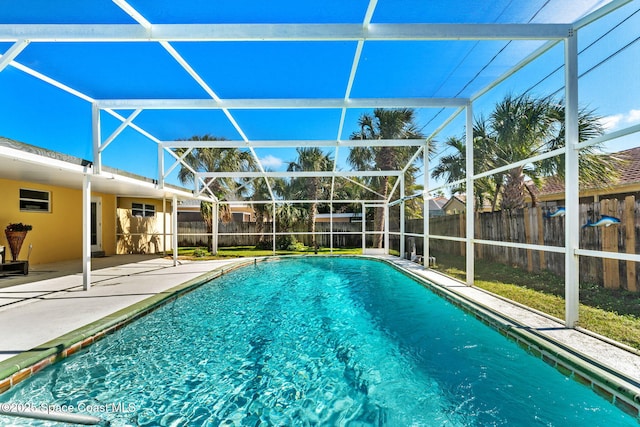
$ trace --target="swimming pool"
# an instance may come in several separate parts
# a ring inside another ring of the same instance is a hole
[[[637,425],[637,421],[578,383],[567,378],[539,359],[531,356],[515,344],[397,270],[381,262],[350,258],[300,258],[258,263],[227,274],[166,305],[60,363],[51,366],[0,396],[0,401],[57,409],[69,408],[108,419],[112,425],[386,425],[390,426],[489,425]],[[14,425],[17,420],[0,417],[0,425]]]

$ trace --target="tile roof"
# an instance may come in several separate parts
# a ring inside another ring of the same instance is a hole
[[[611,154],[621,161],[619,168],[619,176],[617,182],[611,183],[613,188],[640,183],[640,147],[637,147]],[[541,187],[538,188],[530,182],[526,183],[534,192],[538,196],[564,193],[565,187],[563,178],[558,176],[552,176],[544,179]]]

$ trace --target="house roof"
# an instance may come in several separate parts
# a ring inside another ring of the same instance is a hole
[[[611,193],[618,189],[635,185],[640,185],[640,147],[636,147],[630,149],[614,153],[613,156],[621,161],[618,167],[618,179],[607,187],[606,192]],[[564,179],[557,176],[544,178],[541,188],[538,188],[530,182],[527,184],[537,197],[544,198],[545,196],[564,195],[565,188]],[[593,187],[585,187],[582,191],[596,189]]]
[[[449,200],[445,197],[437,197],[429,199],[429,209],[432,210],[442,210],[448,201]]]
[[[81,189],[83,185],[83,176],[88,173],[91,177],[92,191],[123,196],[159,198],[164,197],[171,198],[174,194],[181,199],[187,199],[193,197],[193,193],[186,189],[171,185],[167,185],[164,189],[159,188],[154,180],[132,174],[128,172],[106,167],[101,175],[93,175],[91,169],[91,162],[83,159],[0,137],[0,178],[31,182],[77,189]]]

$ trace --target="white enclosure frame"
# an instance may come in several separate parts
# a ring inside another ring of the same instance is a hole
[[[367,206],[382,206],[386,211],[385,252],[389,250],[389,207],[400,203],[400,254],[404,253],[405,236],[422,237],[424,242],[424,265],[428,268],[429,239],[441,239],[465,242],[466,251],[466,283],[472,286],[474,271],[474,243],[565,253],[565,275],[566,327],[575,327],[578,320],[578,256],[606,257],[640,262],[640,256],[580,250],[578,246],[578,152],[589,144],[640,131],[639,125],[583,143],[578,144],[577,30],[632,1],[614,0],[573,24],[370,24],[378,1],[370,0],[362,24],[152,24],[125,0],[113,1],[134,20],[137,24],[36,24],[0,25],[0,42],[14,43],[0,58],[0,72],[9,65],[92,104],[93,165],[85,176],[83,188],[83,263],[85,290],[90,282],[90,260],[89,205],[91,197],[91,174],[102,175],[102,154],[125,129],[132,129],[158,145],[158,188],[165,188],[165,179],[178,167],[188,168],[194,175],[193,197],[218,203],[208,186],[212,179],[238,177],[264,179],[271,196],[270,200],[246,202],[272,204],[274,215],[277,203],[305,202],[344,203],[348,201],[334,199],[335,180],[364,176],[391,176],[397,178],[389,197],[382,201],[379,194],[371,191],[371,199],[357,201],[363,208],[363,250],[366,236],[364,212]],[[465,110],[466,116],[466,177],[463,181],[467,189],[466,212],[474,212],[473,183],[479,178],[526,163],[557,155],[566,155],[566,244],[564,248],[480,240],[474,238],[474,214],[466,215],[466,238],[430,235],[428,199],[430,194],[440,188],[430,188],[428,175],[429,165],[426,155],[424,163],[424,192],[416,195],[405,196],[404,175],[412,163],[423,153],[428,153],[428,143]],[[175,42],[212,42],[236,41],[260,43],[266,41],[353,41],[357,44],[344,97],[325,99],[222,99],[170,43]],[[358,99],[351,96],[364,44],[370,41],[401,41],[405,40],[547,40],[544,45],[470,98],[386,98]],[[473,102],[559,43],[564,43],[566,118],[566,147],[537,157],[479,174],[473,171]],[[135,42],[159,44],[208,95],[211,99],[95,99],[17,62],[21,52],[32,42]],[[352,108],[456,108],[455,112],[443,121],[442,125],[425,140],[341,140],[347,111]],[[234,118],[232,109],[336,109],[342,111],[335,140],[266,141],[250,139]],[[140,113],[149,109],[221,110],[241,137],[241,141],[162,141],[133,122]],[[264,147],[330,147],[334,149],[334,165],[331,171],[299,172],[267,172],[254,149]],[[417,147],[415,154],[403,169],[395,171],[339,171],[337,166],[339,149],[359,146],[402,146]],[[257,170],[252,172],[222,171],[194,171],[173,149],[180,147],[190,150],[210,146],[248,149],[258,164]],[[332,179],[331,196],[328,200],[300,201],[277,200],[268,181],[273,177],[327,177]],[[422,196],[424,205],[424,235],[405,234],[404,213],[406,199]],[[109,114],[122,123],[106,139],[101,133],[101,114]],[[174,265],[177,261],[177,198],[172,199]],[[172,165],[164,165],[165,152],[175,159]],[[134,110],[126,118],[115,110]],[[276,230],[274,221],[272,233],[275,248]],[[391,200],[399,186],[400,198]],[[218,232],[214,226],[214,240]]]

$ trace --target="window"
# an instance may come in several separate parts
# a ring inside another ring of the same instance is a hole
[[[155,217],[155,206],[147,204],[139,203],[132,203],[132,215],[138,217]]]
[[[19,189],[20,194],[19,201],[20,211],[50,212],[50,192],[26,189]]]

